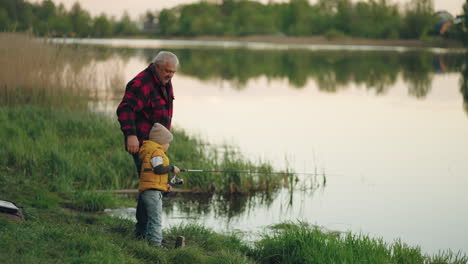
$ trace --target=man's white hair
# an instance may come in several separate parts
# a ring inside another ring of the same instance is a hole
[[[179,65],[179,61],[176,55],[171,52],[165,51],[161,51],[154,57],[153,62],[153,63],[161,66],[162,65],[167,64],[165,63],[170,62],[173,63],[177,68]]]

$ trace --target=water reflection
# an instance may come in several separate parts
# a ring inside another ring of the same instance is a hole
[[[265,76],[270,80],[277,79],[286,79],[295,89],[303,89],[309,81],[316,81],[319,91],[334,93],[354,87],[362,87],[367,90],[372,91],[377,95],[384,95],[395,85],[400,75],[408,88],[408,96],[423,100],[431,91],[434,75],[460,72],[462,76],[460,83],[460,89],[463,99],[463,108],[468,115],[467,81],[468,54],[452,53],[434,53],[426,51],[411,51],[399,53],[392,51],[332,51],[276,50],[220,49],[199,49],[174,49],[175,53],[183,59],[181,73],[204,81],[227,80],[232,83],[234,88],[240,91],[248,88],[247,84],[249,80]],[[143,49],[140,54],[146,62],[150,60],[159,52],[153,49]]]
[[[466,53],[464,57],[464,61],[465,63],[461,65],[461,71],[462,77],[460,80],[460,91],[463,97],[463,106],[466,114],[468,115],[468,53]]]
[[[296,50],[253,50],[245,48],[214,48],[171,48],[179,57],[183,58],[180,73],[205,81],[217,81],[226,80],[233,84],[234,89],[241,91],[247,88],[247,81],[264,76],[269,80],[286,79],[293,88],[302,89],[311,81],[316,82],[320,91],[334,93],[354,87],[361,87],[378,95],[385,95],[401,76],[407,87],[409,96],[422,99],[430,93],[434,74],[462,72],[460,90],[463,96],[465,112],[467,102],[466,87],[468,55],[457,53],[433,53],[425,50],[400,52],[390,51],[351,51],[329,50],[318,51]],[[85,106],[89,100],[104,101],[111,98],[121,98],[122,88],[128,80],[123,79],[123,69],[131,58],[138,57],[149,63],[159,50],[155,49],[112,48],[101,46],[75,46],[57,49],[51,57],[57,59],[47,64],[55,67],[44,68],[38,67],[39,71],[27,71],[31,76],[24,78],[28,84],[18,83],[17,79],[11,80],[4,78],[4,84],[0,90],[2,104],[24,103],[45,103],[58,105],[62,103]],[[23,90],[27,90],[27,96],[18,96]],[[79,100],[63,100],[63,98],[76,98]],[[28,86],[34,85],[38,86],[33,89]],[[14,74],[5,74],[5,76],[14,76]],[[57,90],[57,86],[64,89]]]
[[[401,53],[377,51],[373,52],[355,51],[324,51],[314,52],[297,50],[283,51],[236,49],[173,49],[183,60],[181,71],[185,75],[193,76],[201,80],[209,80],[218,79],[227,80],[237,83],[236,88],[240,90],[246,89],[246,83],[251,79],[263,76],[270,78],[286,78],[292,86],[298,89],[304,88],[309,79],[316,80],[321,91],[334,92],[348,88],[350,84],[356,84],[374,90],[376,94],[384,94],[397,80],[398,74],[402,73],[404,81],[411,85],[409,94],[419,98],[426,96],[430,89],[433,74],[438,73],[457,72],[466,61],[458,54],[437,54],[424,51],[414,51]],[[144,59],[148,61],[158,52],[153,49],[143,49]]]
[[[217,219],[229,226],[232,220],[244,216],[256,215],[256,210],[263,208],[267,210],[277,206],[272,205],[279,202],[280,210],[286,213],[294,207],[302,207],[303,205],[294,204],[298,203],[306,197],[310,200],[317,192],[321,193],[325,190],[326,184],[326,176],[315,174],[300,177],[289,183],[287,187],[275,189],[269,192],[256,193],[251,195],[228,194],[224,195],[215,193],[209,194],[196,194],[181,192],[176,192],[170,193],[166,196],[163,208],[164,212],[168,218],[191,219],[197,219],[203,221],[209,218]],[[135,221],[135,208],[119,208],[115,209],[106,209],[105,212],[114,216]],[[124,194],[128,198],[138,199],[136,194]]]
[[[283,180],[285,180],[283,187],[272,189],[268,191],[242,195],[236,194],[220,194],[202,195],[182,193],[172,193],[168,195],[166,204],[164,210],[169,215],[173,215],[174,212],[182,213],[186,217],[190,217],[204,215],[210,215],[215,218],[223,218],[229,223],[232,218],[252,214],[257,208],[270,208],[275,200],[281,195],[282,205],[285,209],[292,208],[298,194],[307,196],[310,200],[316,192],[324,191],[326,184],[326,173],[322,173],[291,175]]]
[[[250,195],[220,195],[216,194],[208,195],[186,194],[181,193],[177,194],[170,194],[165,200],[163,210],[167,217],[174,219],[179,219],[183,220],[194,219],[204,221],[210,218],[216,219],[224,224],[229,225],[232,221],[237,219],[242,216],[247,216],[256,215],[256,210],[263,208],[267,210],[271,209],[273,203],[280,201],[281,210],[285,212],[293,208],[294,202],[298,200],[297,195],[311,197],[318,190],[324,191],[322,187],[318,189],[302,191],[296,193],[291,190],[284,189],[269,193]],[[106,209],[105,212],[114,216],[135,221],[135,208],[119,208],[115,209]]]
[[[249,195],[214,195],[210,196],[198,195],[179,195],[167,200],[164,210],[166,214],[171,215],[175,212],[177,212],[185,217],[197,217],[209,215],[216,218],[222,218],[229,223],[233,217],[237,217],[241,215],[249,215],[256,208],[262,207],[265,208],[269,208],[277,196],[279,192],[259,194],[253,196]]]
[[[223,219],[222,223],[230,223],[232,219],[244,215],[250,215],[257,208],[269,208],[278,195],[279,191],[273,193],[250,195],[219,195],[215,194],[211,195],[181,194],[170,194],[165,200],[163,208],[163,212],[170,218],[191,219],[203,219],[210,217],[218,219]],[[117,217],[135,221],[136,208],[119,208],[115,209],[106,209],[104,212]]]
[[[382,51],[332,51],[328,50],[316,52],[300,50],[274,50],[224,49],[173,49],[175,53],[183,59],[181,73],[204,81],[227,80],[234,84],[234,88],[240,91],[246,89],[249,80],[264,76],[270,79],[287,79],[291,86],[302,90],[310,80],[316,81],[319,91],[334,93],[357,86],[372,91],[377,95],[384,95],[397,81],[400,74],[407,86],[409,96],[419,99],[425,99],[431,90],[434,74],[441,74],[462,72],[462,78],[460,88],[464,102],[464,108],[468,113],[467,104],[467,54],[463,55],[459,53],[445,53],[439,54],[426,51],[410,51],[401,53]],[[150,61],[159,51],[152,49],[143,49],[140,54],[145,61]]]

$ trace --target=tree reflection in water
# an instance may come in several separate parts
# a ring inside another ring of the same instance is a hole
[[[187,217],[197,217],[211,215],[216,218],[220,217],[229,220],[234,217],[249,213],[254,209],[260,207],[269,207],[278,195],[278,191],[271,193],[264,193],[253,195],[197,195],[181,194],[173,196],[167,200],[164,210],[166,214],[171,214],[176,210],[182,213]]]
[[[332,93],[358,86],[374,91],[376,95],[382,95],[387,93],[390,87],[394,86],[400,76],[408,88],[408,95],[423,100],[431,91],[433,78],[435,74],[455,73],[460,72],[462,75],[460,89],[464,103],[464,110],[468,113],[468,56],[466,52],[463,56],[458,52],[436,53],[422,50],[402,52],[388,51],[340,51],[326,50],[318,51],[296,50],[268,50],[191,48],[193,49],[174,49],[177,54],[184,58],[181,73],[203,80],[228,80],[235,84],[236,89],[240,90],[247,89],[246,85],[249,80],[263,76],[269,79],[287,79],[291,85],[297,89],[303,89],[309,79],[315,80],[319,90]],[[157,51],[146,49],[141,52],[147,61],[154,56]]]
[[[460,81],[460,91],[463,97],[463,106],[466,114],[468,115],[468,51],[464,56],[464,62],[465,62],[461,67],[461,73],[462,75]]]
[[[247,89],[246,85],[249,80],[263,76],[270,78],[286,78],[292,86],[298,89],[304,88],[309,79],[316,80],[320,91],[333,92],[348,89],[352,83],[364,87],[369,90],[373,90],[377,95],[384,94],[397,82],[400,73],[404,82],[408,84],[408,95],[418,98],[425,98],[431,89],[433,74],[452,72],[458,72],[466,62],[459,53],[446,53],[440,54],[422,50],[418,51],[397,52],[393,51],[342,51],[328,50],[318,51],[296,50],[266,50],[228,49],[187,48],[183,49],[172,49],[184,60],[180,71],[184,74],[195,77],[201,80],[227,80],[233,82],[238,90]],[[152,49],[144,49],[142,54],[148,62],[158,52]]]
[[[211,216],[215,218],[224,218],[228,223],[234,218],[243,215],[247,215],[261,208],[269,209],[275,201],[281,200],[281,210],[287,210],[293,207],[294,202],[299,200],[297,196],[303,196],[312,197],[317,191],[323,191],[326,186],[326,175],[314,175],[312,176],[296,178],[288,183],[286,187],[276,189],[270,192],[264,192],[247,195],[240,195],[234,194],[230,195],[173,193],[168,196],[164,208],[164,212],[169,215],[173,215],[175,211],[182,213],[184,218],[197,218],[205,216]]]
[[[302,50],[255,50],[244,48],[169,48],[181,58],[182,65],[180,72],[204,81],[211,80],[226,80],[234,84],[234,88],[239,90],[248,89],[247,84],[249,80],[261,77],[269,79],[286,79],[294,89],[304,89],[311,79],[316,82],[319,90],[325,92],[334,93],[354,87],[362,87],[379,95],[384,95],[401,78],[408,88],[408,95],[422,100],[431,92],[433,75],[462,72],[461,92],[466,103],[467,56],[456,52],[438,53],[422,50],[416,50],[403,52],[389,51],[357,51],[323,50],[318,51]],[[113,87],[114,98],[120,98],[122,90],[125,84],[125,80],[120,80],[123,76],[121,67],[110,74],[106,72],[98,72],[94,70],[96,62],[109,62],[112,68],[116,68],[117,57],[123,65],[128,63],[131,57],[142,57],[144,61],[150,62],[159,50],[151,49],[114,48],[81,46],[75,53],[83,56],[61,56],[65,64],[74,61],[76,57],[85,58],[76,63],[66,64],[71,67],[72,72],[78,73],[83,69],[92,69],[87,71],[98,76],[113,77],[120,74],[120,79],[116,81],[103,80],[105,84]],[[96,78],[84,78],[88,80],[82,83],[92,88],[97,85]],[[76,93],[76,89],[65,89],[71,93]],[[94,98],[89,93],[87,98]],[[10,99],[13,96],[3,96]],[[68,67],[57,67],[63,69]]]

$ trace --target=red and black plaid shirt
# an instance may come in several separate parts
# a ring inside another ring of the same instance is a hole
[[[141,145],[143,140],[147,140],[150,131],[154,123],[160,123],[170,130],[171,126],[171,121],[173,113],[173,105],[174,95],[171,81],[164,86],[158,78],[153,64],[150,64],[146,69],[141,72],[127,84],[125,93],[123,98],[117,109],[117,114],[121,129],[125,136],[125,141],[128,135],[136,135]]]

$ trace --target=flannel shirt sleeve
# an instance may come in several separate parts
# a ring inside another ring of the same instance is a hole
[[[142,83],[139,79],[134,79],[127,84],[125,93],[123,98],[117,109],[117,114],[121,129],[125,136],[133,135],[137,135],[137,130],[135,122],[135,113],[141,111],[143,108],[144,104],[142,88]]]

